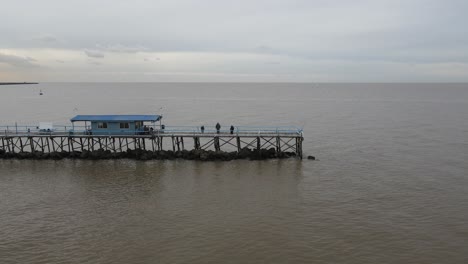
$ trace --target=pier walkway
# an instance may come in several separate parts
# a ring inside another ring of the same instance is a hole
[[[44,129],[37,126],[24,126],[14,125],[12,126],[0,126],[0,149],[8,153],[35,152],[39,151],[44,153],[59,152],[89,151],[102,150],[114,152],[121,152],[138,149],[152,151],[173,150],[171,151],[193,150],[235,151],[239,152],[245,148],[254,150],[273,149],[278,153],[287,152],[294,153],[297,157],[302,158],[302,151],[303,133],[302,129],[295,127],[264,127],[238,126],[233,130],[220,128],[219,132],[214,129],[206,129],[202,131],[200,127],[188,126],[162,126],[147,126],[144,131],[128,131],[117,134],[113,131],[102,130],[90,132],[86,126],[53,126],[53,128]]]

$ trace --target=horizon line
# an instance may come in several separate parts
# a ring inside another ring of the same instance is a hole
[[[187,81],[47,81],[41,82],[33,81],[21,82],[10,81],[6,82],[0,82],[0,84],[30,84],[53,83],[201,83],[214,84],[218,83],[227,84],[468,84],[468,81],[464,82],[437,81],[433,82],[415,81],[396,82],[390,81],[387,82],[383,81],[359,82],[348,81],[336,81],[314,82],[273,82],[251,81]]]

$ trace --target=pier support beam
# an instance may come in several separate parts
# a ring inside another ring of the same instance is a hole
[[[220,147],[219,138],[220,137],[216,136],[214,138],[214,143],[215,151],[219,151],[221,150]]]
[[[176,149],[175,143],[174,136],[171,136],[172,142],[172,143],[173,150],[175,153]]]
[[[186,150],[185,145],[186,139],[193,138],[193,149],[198,150],[210,151],[214,149],[217,152],[226,151],[226,153],[236,151],[241,154],[243,148],[247,148],[251,151],[269,150],[273,158],[277,154],[282,154],[275,157],[284,157],[295,156],[303,159],[303,138],[301,134],[292,135],[288,134],[263,134],[259,133],[251,134],[216,134],[198,133],[192,134],[177,133],[173,134],[137,135],[114,135],[110,136],[90,135],[76,135],[70,134],[62,135],[58,134],[46,135],[39,134],[35,135],[30,134],[18,135],[0,135],[0,148],[7,153],[41,152],[45,153],[60,152],[73,152],[96,151],[98,148],[106,151],[110,151],[114,153],[123,152],[132,149],[138,149],[151,151],[155,152],[164,150],[163,141],[164,137],[172,139],[172,150],[173,152]],[[169,142],[165,147],[171,149]]]
[[[302,142],[303,138],[302,137],[298,137],[297,139],[296,137],[296,155],[302,159],[303,158],[302,149]]]
[[[194,149],[199,150],[200,148],[200,138],[198,137],[193,137],[194,143]]]

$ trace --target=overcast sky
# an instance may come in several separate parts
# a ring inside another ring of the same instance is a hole
[[[468,0],[250,0],[246,1],[202,0],[28,0],[0,0],[0,81],[168,81],[317,82],[468,82]]]

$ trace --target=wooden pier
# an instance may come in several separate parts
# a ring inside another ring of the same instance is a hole
[[[75,156],[79,154],[85,156],[90,152],[97,157],[101,156],[114,158],[125,157],[133,151],[156,159],[160,153],[180,157],[205,159],[208,154],[213,156],[210,160],[222,159],[227,160],[238,158],[277,158],[295,156],[302,159],[303,155],[302,150],[303,134],[302,129],[295,127],[265,127],[231,126],[227,129],[221,129],[221,125],[217,123],[214,129],[203,125],[199,127],[189,126],[166,126],[161,123],[162,115],[78,115],[70,119],[72,125],[56,126],[48,122],[40,122],[38,126],[27,126],[15,124],[11,126],[0,126],[0,154],[7,157],[34,157],[39,153],[48,153],[54,156]],[[191,150],[190,156],[186,153]],[[77,122],[83,124],[77,126]]]
[[[195,132],[173,131],[167,130],[163,132],[157,131],[142,135],[91,135],[66,132],[44,132],[18,131],[14,131],[6,131],[0,135],[0,149],[5,153],[49,153],[60,152],[109,151],[115,153],[131,150],[140,150],[156,152],[161,151],[169,151],[200,150],[220,152],[234,151],[238,153],[247,148],[251,150],[273,149],[277,153],[293,153],[302,160],[303,154],[302,149],[303,135],[301,130],[293,131],[237,131],[232,133],[228,131],[219,133],[213,132]]]
[[[0,82],[0,85],[24,85],[35,84],[39,84],[36,82]]]

